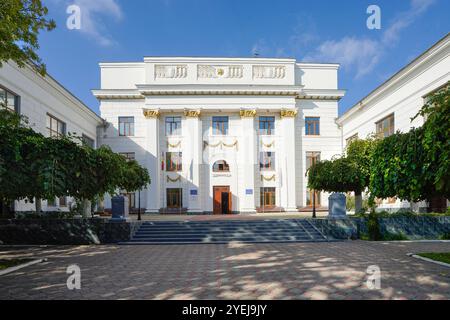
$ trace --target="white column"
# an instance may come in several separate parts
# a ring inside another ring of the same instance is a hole
[[[240,180],[243,184],[240,189],[240,212],[255,213],[256,211],[255,192],[256,194],[255,185],[256,187],[255,178],[255,169],[258,164],[257,149],[257,137],[255,127],[255,120],[256,110],[242,110],[240,113],[241,117],[242,131],[242,138],[240,146],[239,144],[240,152],[239,164],[243,169],[243,174]]]
[[[283,132],[284,148],[284,158],[281,154],[278,161],[282,161],[283,174],[282,185],[282,205],[287,212],[297,212],[296,199],[296,167],[295,163],[296,159],[296,146],[295,139],[296,141],[295,128],[295,120],[298,112],[294,109],[290,110],[284,110],[281,112]]]
[[[200,174],[202,159],[202,123],[200,117],[200,111],[196,110],[190,110],[185,112],[186,120],[186,128],[182,130],[185,132],[183,142],[183,165],[188,169],[183,171],[187,172],[188,189],[187,187],[188,197],[188,211],[191,213],[199,213],[203,212],[201,205],[201,192],[203,191],[200,185]]]
[[[147,119],[146,121],[147,125],[147,158],[146,165],[151,178],[151,182],[146,192],[146,213],[159,213],[161,206],[160,201],[161,183],[160,185],[161,168],[159,126],[159,110],[150,110],[144,109],[144,114]]]

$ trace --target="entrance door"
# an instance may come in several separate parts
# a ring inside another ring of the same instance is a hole
[[[226,186],[223,186],[219,187],[213,187],[213,193],[214,197],[213,201],[214,201],[213,205],[214,213],[215,215],[226,214],[230,214],[232,211],[232,207],[231,196],[230,187]]]

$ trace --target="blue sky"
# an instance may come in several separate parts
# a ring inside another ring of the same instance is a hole
[[[341,62],[339,77],[340,88],[348,90],[347,95],[340,103],[341,114],[450,31],[450,0],[341,0],[276,0],[114,0],[42,0],[49,9],[49,15],[57,22],[57,29],[49,33],[42,33],[40,37],[41,48],[39,52],[47,66],[49,73],[96,112],[98,112],[98,103],[89,90],[98,88],[100,83],[98,63],[105,61],[142,61],[144,56],[201,56],[250,57],[257,51],[261,57],[290,57],[309,62]],[[66,10],[69,4],[79,4],[82,14],[82,30],[69,30],[66,26],[67,15]],[[382,30],[370,30],[366,27],[367,7],[372,4],[381,7]]]

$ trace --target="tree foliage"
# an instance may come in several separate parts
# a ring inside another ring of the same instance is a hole
[[[44,65],[36,52],[39,48],[38,37],[40,31],[45,30],[50,31],[55,28],[55,23],[52,19],[47,19],[48,9],[42,5],[41,0],[0,0],[0,68],[2,63],[11,60],[15,62],[21,67],[30,61],[43,76],[46,73]]]
[[[342,157],[331,160],[322,161],[317,163],[310,168],[308,172],[308,187],[315,190],[320,190],[328,192],[354,192],[359,195],[369,186],[370,176],[370,160],[374,147],[377,141],[372,137],[365,140],[356,140],[351,142],[347,148],[346,152]]]
[[[450,199],[450,82],[443,88],[430,96],[427,100],[427,102],[416,117],[421,116],[426,119],[423,127],[422,148],[423,146],[425,172],[428,180],[432,180],[435,186],[436,192]]]
[[[433,187],[425,175],[426,168],[424,166],[424,151],[422,147],[423,128],[414,129],[407,133],[397,133],[382,140],[376,147],[373,153],[371,164],[370,190],[372,197],[384,199],[391,197],[397,197],[401,199],[415,202],[427,199],[427,193],[432,191]]]
[[[384,198],[395,197],[412,202],[431,199],[437,196],[443,196],[450,199],[450,103],[450,86],[448,85],[429,97],[427,102],[417,116],[423,116],[426,120],[422,127],[413,129],[406,133],[397,133],[382,140],[375,148],[371,162],[370,190],[373,197]]]
[[[122,156],[113,152],[106,145],[95,150],[78,142],[80,138],[70,136],[66,137],[54,138],[45,137],[27,127],[22,118],[13,112],[0,108],[0,200],[5,202],[20,199],[53,199],[57,197],[70,196],[80,199],[86,199],[90,200],[107,193],[115,194],[118,189],[133,191],[141,189],[150,183],[150,178],[147,170],[134,161],[128,161]]]
[[[330,160],[326,160],[317,163],[310,168],[308,172],[308,188],[315,190],[319,190],[329,192],[346,192],[350,191],[361,192],[363,188],[363,182],[360,180],[362,175],[357,164],[344,157]]]

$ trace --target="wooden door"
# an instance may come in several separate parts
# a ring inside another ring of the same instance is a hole
[[[228,186],[220,186],[216,187],[213,187],[213,213],[216,215],[226,214],[230,214],[232,211],[232,207],[230,187]]]

